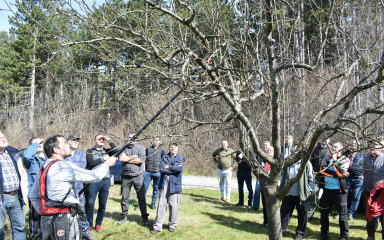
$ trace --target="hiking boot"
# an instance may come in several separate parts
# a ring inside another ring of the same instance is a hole
[[[152,210],[155,210],[156,208],[156,202],[152,202],[151,207]]]
[[[299,234],[297,235],[296,236],[295,240],[302,240],[303,238],[303,236]]]
[[[124,224],[127,220],[127,216],[125,216],[121,218],[118,223],[120,225]]]
[[[329,235],[323,234],[322,234],[316,239],[319,240],[325,240],[329,239]]]
[[[168,229],[170,232],[174,232],[175,230],[175,228],[170,228]]]
[[[103,231],[101,227],[101,225],[96,225],[95,227],[95,231],[99,233],[102,233]]]
[[[147,219],[149,218],[143,218],[143,225],[148,226],[152,225],[151,224],[149,220]]]
[[[149,214],[146,214],[142,216],[143,221],[143,225],[148,226],[152,225],[151,224],[148,219]]]
[[[82,239],[89,240],[96,240],[96,238],[92,236],[92,235],[88,233],[89,234],[87,234],[83,236],[82,235]]]
[[[149,233],[153,234],[156,234],[160,232],[160,231],[154,229],[155,230],[153,230]]]

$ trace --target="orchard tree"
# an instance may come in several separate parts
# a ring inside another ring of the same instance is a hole
[[[235,124],[239,133],[239,145],[245,150],[244,142],[249,140],[255,153],[272,166],[269,172],[264,171],[255,159],[249,159],[255,173],[259,172],[261,183],[267,207],[269,239],[282,239],[280,219],[280,201],[299,179],[317,143],[331,136],[344,140],[353,139],[361,140],[374,138],[381,131],[383,108],[382,91],[384,57],[383,53],[384,39],[380,32],[383,7],[378,2],[366,1],[308,1],[276,1],[272,0],[256,1],[183,1],[179,0],[153,1],[124,1],[108,1],[100,8],[92,8],[77,0],[85,13],[76,12],[74,8],[64,8],[58,5],[52,6],[60,14],[75,15],[73,23],[87,32],[87,39],[77,40],[61,35],[61,47],[84,45],[91,46],[105,62],[113,63],[114,67],[141,74],[161,77],[184,91],[185,101],[193,104],[218,98],[226,105],[221,112],[213,109],[211,113],[192,119],[185,113],[179,112],[193,129],[210,124]],[[300,173],[282,189],[278,185],[282,170],[301,160]],[[286,134],[294,133],[297,144],[296,151],[285,159],[280,151]],[[271,141],[275,154],[272,158],[262,151],[260,143],[265,140]],[[257,103],[258,109],[249,109]],[[123,80],[116,85],[124,86]]]

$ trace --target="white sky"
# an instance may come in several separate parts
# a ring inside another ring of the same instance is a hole
[[[8,20],[8,16],[12,15],[13,14],[9,9],[9,7],[13,9],[15,9],[14,5],[15,1],[16,0],[0,0],[0,31],[8,31],[10,27]],[[106,1],[104,0],[85,0],[85,2],[91,6],[95,3],[98,5],[99,5]],[[74,1],[71,2],[74,3]],[[67,0],[70,1],[72,0]],[[8,2],[8,6],[7,4]]]

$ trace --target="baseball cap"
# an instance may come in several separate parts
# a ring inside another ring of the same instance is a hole
[[[67,139],[67,140],[71,140],[80,139],[80,137],[78,137],[78,136],[74,134],[75,135],[70,135]]]

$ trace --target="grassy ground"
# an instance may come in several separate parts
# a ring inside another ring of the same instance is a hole
[[[90,233],[99,239],[200,239],[219,240],[226,239],[257,239],[259,240],[268,239],[267,228],[262,225],[263,221],[263,216],[262,211],[255,211],[242,207],[235,207],[234,205],[238,199],[238,195],[233,192],[231,198],[231,204],[219,201],[220,193],[216,190],[184,189],[181,197],[178,222],[179,224],[174,233],[167,231],[167,216],[164,226],[164,230],[160,233],[156,235],[150,235],[151,228],[143,226],[139,210],[134,211],[133,206],[137,204],[137,200],[136,196],[132,196],[132,198],[127,222],[123,225],[118,225],[121,210],[120,205],[120,185],[116,185],[111,188],[104,220],[102,226],[104,232],[100,234],[93,231]],[[363,213],[358,213],[354,220],[349,222],[350,226],[350,239],[365,239],[367,236],[365,227],[366,223]],[[314,219],[308,223],[305,239],[315,239],[320,233],[319,212],[316,212]],[[284,239],[292,239],[295,235],[295,229],[297,224],[296,211],[294,211],[294,215],[291,220],[290,225],[287,231],[284,235]],[[339,232],[338,221],[330,217],[330,239],[339,239]],[[149,189],[147,198],[149,217],[152,224],[156,216],[156,211],[149,208],[151,188]],[[380,233],[376,233],[376,239],[381,239]],[[95,208],[95,220],[97,210]]]
[[[104,234],[91,233],[99,239],[208,239],[256,239],[260,240],[264,239],[268,239],[267,228],[262,225],[263,221],[263,216],[262,211],[255,211],[242,207],[235,207],[234,205],[238,199],[238,195],[233,193],[231,199],[231,204],[225,203],[219,200],[220,195],[219,191],[212,190],[184,189],[181,197],[178,223],[180,223],[173,234],[167,230],[167,218],[162,232],[156,235],[150,235],[150,229],[141,225],[140,210],[134,211],[132,206],[137,204],[137,197],[132,197],[129,215],[127,223],[121,226],[116,223],[120,217],[120,198],[119,194],[120,186],[116,185],[111,189],[105,218],[103,224]],[[354,221],[350,221],[350,239],[366,239],[365,217],[360,213],[356,216]],[[315,239],[320,234],[319,213],[317,212],[313,221],[308,224],[308,228],[305,235],[305,239]],[[297,223],[296,210],[294,216],[291,220],[290,226],[284,235],[284,239],[292,239],[295,235],[295,230]],[[330,239],[339,239],[339,232],[338,221],[330,217]],[[152,210],[148,207],[150,222],[153,222],[156,216],[156,211]],[[146,199],[149,207],[150,199],[149,195]],[[376,238],[380,239],[378,232]],[[152,193],[150,189],[147,193]]]

